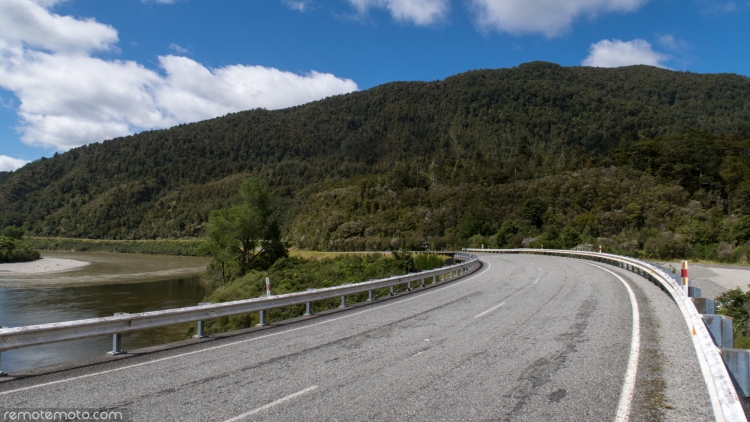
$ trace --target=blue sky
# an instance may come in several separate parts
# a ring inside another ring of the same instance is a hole
[[[606,67],[646,64],[701,73],[734,73],[750,76],[750,0],[266,0],[242,1],[169,0],[1,0],[0,5],[0,170],[11,170],[29,161],[80,145],[150,129],[209,118],[254,107],[277,109],[394,81],[435,80],[472,69],[512,67],[525,62],[543,60],[567,66],[588,65]]]

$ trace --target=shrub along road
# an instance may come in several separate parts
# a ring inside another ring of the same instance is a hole
[[[34,376],[0,382],[0,410],[24,408],[89,408],[126,410],[134,420],[394,420],[614,420],[618,412],[635,420],[706,420],[714,417],[689,334],[677,307],[666,294],[644,279],[605,265],[596,266],[572,259],[521,255],[482,256],[485,265],[476,275],[369,305],[235,335],[89,365],[36,372]],[[633,308],[626,283],[632,290],[638,311],[637,353],[633,355]],[[628,380],[633,381],[632,395],[622,393]]]

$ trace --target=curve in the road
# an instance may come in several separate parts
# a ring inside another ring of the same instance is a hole
[[[186,420],[299,419],[425,419],[577,420],[648,419],[658,415],[676,420],[711,418],[707,396],[680,390],[702,385],[700,374],[677,380],[668,369],[658,373],[651,369],[665,365],[690,336],[662,344],[653,339],[669,327],[674,314],[656,309],[669,303],[662,292],[646,281],[621,270],[562,258],[494,255],[484,257],[485,268],[467,278],[372,305],[253,332],[234,339],[220,339],[216,345],[201,344],[87,367],[0,383],[0,408],[100,408],[129,410],[135,420],[180,419]],[[655,314],[644,319],[638,308]]]

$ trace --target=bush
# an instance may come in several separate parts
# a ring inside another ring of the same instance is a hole
[[[446,257],[444,256],[435,255],[429,254],[431,255],[415,255],[414,260],[415,264],[418,270],[425,271],[444,266]]]
[[[750,319],[748,313],[750,306],[750,292],[743,292],[738,287],[724,292],[715,298],[718,314],[729,316],[733,318],[733,325],[734,335],[739,341],[750,336]]]
[[[562,230],[560,234],[560,238],[563,245],[565,249],[570,249],[576,246],[581,243],[581,239],[579,233],[573,228],[569,226],[565,226]]]
[[[304,291],[310,288],[323,288],[404,274],[408,272],[405,267],[413,269],[414,261],[409,253],[394,252],[394,258],[379,254],[362,255],[354,254],[317,260],[294,257],[278,259],[268,271],[250,271],[245,276],[218,288],[207,296],[206,302],[218,303],[258,297],[265,295],[265,278],[270,277],[272,293],[276,295]],[[207,321],[206,329],[209,334],[251,327],[258,323],[258,313],[219,318]],[[267,321],[271,322],[300,316],[304,311],[304,305],[297,305],[267,311]],[[325,301],[319,301],[312,304],[314,313],[340,305],[340,299],[336,298]],[[352,303],[367,300],[367,292],[348,296],[347,301]],[[373,293],[381,296],[387,294],[388,289],[381,289]],[[408,258],[409,266],[405,263]]]
[[[731,227],[730,232],[733,239],[740,243],[750,241],[750,215],[746,215],[739,218]]]
[[[477,234],[470,237],[467,242],[468,247],[473,248],[477,248],[488,247],[489,243],[486,237],[480,234]]]
[[[10,237],[2,236],[0,238],[0,263],[23,262],[33,261],[40,258],[40,253],[32,248],[30,245],[22,241]]]
[[[679,234],[675,234],[668,232],[662,232],[648,239],[644,245],[644,252],[647,257],[662,259],[687,258],[687,244],[684,236]]]
[[[521,227],[515,222],[511,220],[505,220],[497,234],[496,239],[496,245],[500,248],[504,248],[510,243],[510,239],[517,235],[521,232]],[[520,238],[523,239],[523,236]]]
[[[22,239],[26,231],[22,228],[13,226],[8,226],[3,230],[2,235],[6,237],[18,240]]]

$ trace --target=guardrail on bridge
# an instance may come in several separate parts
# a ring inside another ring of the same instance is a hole
[[[647,279],[660,285],[664,290],[670,294],[680,309],[691,333],[694,346],[711,400],[715,416],[717,421],[747,421],[741,403],[720,353],[692,300],[688,297],[685,291],[670,274],[654,264],[624,256],[603,253],[563,250],[535,249],[480,249],[464,248],[463,252],[475,252],[503,254],[529,254],[565,257],[591,260],[617,266],[636,273]]]
[[[131,314],[116,314],[115,316],[11,328],[0,326],[0,352],[25,347],[86,338],[104,335],[113,335],[113,349],[111,354],[123,353],[121,346],[121,333],[183,323],[198,322],[198,337],[205,337],[203,330],[203,321],[208,319],[255,312],[261,312],[261,324],[265,325],[264,312],[271,309],[294,305],[305,304],[309,315],[311,302],[341,297],[342,306],[346,306],[346,296],[357,293],[370,292],[368,301],[373,300],[372,294],[373,290],[390,287],[393,294],[393,286],[407,284],[411,290],[411,283],[417,281],[431,279],[433,283],[450,278],[461,277],[475,272],[481,265],[476,255],[459,252],[453,254],[453,259],[461,262],[431,270],[383,279],[288,294],[213,304],[208,303],[190,307]],[[0,371],[0,375],[8,375]]]

